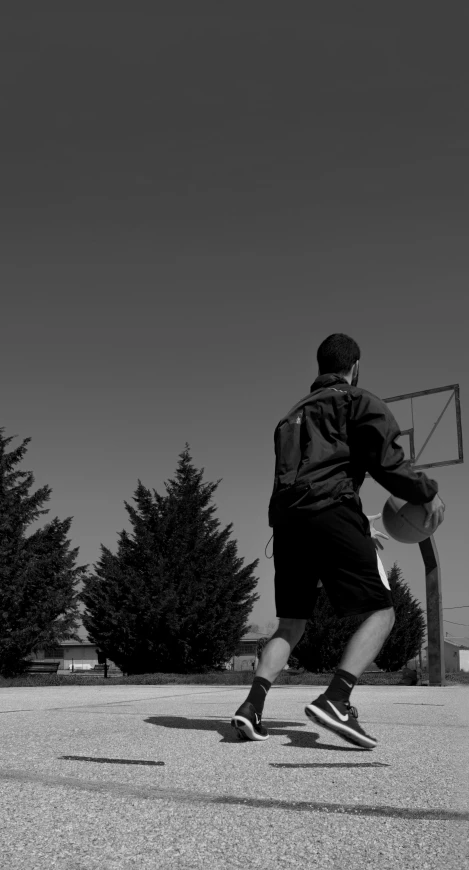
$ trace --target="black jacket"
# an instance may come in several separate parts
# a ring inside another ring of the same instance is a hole
[[[363,389],[351,386],[339,375],[329,374],[318,377],[311,386],[311,392],[293,407],[276,427],[274,437],[276,459],[274,487],[269,504],[269,526],[284,523],[351,498],[361,506],[359,492],[367,472],[392,495],[414,504],[420,504],[431,501],[438,492],[438,484],[421,472],[415,472],[405,459],[403,449],[396,441],[400,433],[399,426],[385,402]]]

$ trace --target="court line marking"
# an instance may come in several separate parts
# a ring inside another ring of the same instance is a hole
[[[138,702],[145,702],[151,700],[167,700],[172,698],[187,697],[191,697],[196,695],[207,694],[207,690],[202,692],[190,692],[177,694],[148,697],[138,698],[133,698],[121,701],[103,701],[98,704],[81,704],[70,706],[48,707],[42,707],[38,709],[31,710],[27,708],[19,710],[12,710],[0,711],[0,713],[5,712],[34,712],[38,713],[47,711],[62,710],[80,710],[93,709],[99,707],[109,707]]]

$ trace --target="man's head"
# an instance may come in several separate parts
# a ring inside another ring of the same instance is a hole
[[[360,353],[360,349],[355,341],[350,337],[341,333],[331,335],[322,342],[317,351],[317,358],[320,375],[329,374],[337,374],[341,376],[351,385],[356,386],[358,382],[358,378]]]

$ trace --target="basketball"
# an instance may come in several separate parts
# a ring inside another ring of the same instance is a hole
[[[387,533],[396,541],[409,544],[421,542],[431,536],[439,525],[436,519],[431,520],[428,528],[424,528],[424,523],[427,516],[425,508],[421,505],[415,505],[390,495],[383,508],[382,515],[382,523]]]

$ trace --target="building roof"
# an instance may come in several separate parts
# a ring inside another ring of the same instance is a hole
[[[80,639],[80,641],[68,640],[62,641],[57,643],[57,647],[68,646],[90,646],[94,647],[98,645],[89,641]]]
[[[449,640],[446,638],[444,638],[444,643],[455,647],[459,649],[463,649],[467,648],[463,646],[464,645],[454,643],[454,641]],[[423,648],[428,651],[428,645],[427,645]]]
[[[62,641],[57,643],[57,647],[86,646],[92,647],[96,647],[98,645],[86,639],[80,639],[80,641],[68,640]],[[241,642],[252,642],[257,641],[261,638],[266,638],[270,636],[270,635],[257,632],[248,632],[241,637]]]
[[[270,635],[264,633],[258,632],[248,632],[241,636],[241,642],[252,641],[257,641],[262,638],[266,638],[270,636]]]

